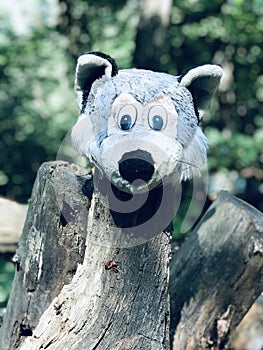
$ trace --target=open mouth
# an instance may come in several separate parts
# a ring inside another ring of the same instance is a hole
[[[155,172],[154,162],[150,153],[146,151],[136,150],[124,154],[118,163],[118,171],[113,173],[111,179],[112,183],[121,190],[132,193],[139,193],[148,191],[156,186]]]
[[[138,150],[137,151],[129,152],[124,154],[118,164],[120,174],[123,179],[128,181],[129,183],[133,183],[138,180],[143,180],[145,183],[151,180],[155,170],[153,160],[151,154],[146,151]]]

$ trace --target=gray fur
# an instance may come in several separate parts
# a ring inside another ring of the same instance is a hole
[[[150,185],[155,186],[165,178],[171,179],[176,176],[179,180],[185,180],[199,174],[206,162],[206,156],[208,141],[198,124],[198,120],[194,106],[193,97],[194,91],[189,92],[188,87],[193,83],[198,86],[198,77],[207,78],[207,85],[206,80],[202,79],[202,89],[207,91],[207,96],[196,106],[201,106],[199,111],[202,118],[204,112],[202,106],[207,105],[217,86],[222,75],[221,67],[210,65],[205,65],[189,71],[181,80],[177,77],[168,74],[136,69],[128,69],[120,70],[118,74],[112,77],[109,73],[94,81],[90,90],[84,114],[80,116],[72,131],[72,141],[76,149],[90,159],[119,187],[129,191],[134,191],[131,185],[122,179],[118,171],[118,163],[122,153],[127,150],[131,151],[142,148],[142,140],[147,140],[144,146],[156,162],[156,173]],[[172,116],[177,122],[174,132],[156,131],[151,130],[148,125],[137,125],[129,131],[120,130],[113,126],[113,134],[108,138],[108,124],[112,117],[112,107],[115,99],[123,93],[127,93],[131,95],[145,108],[154,101],[158,102],[159,98],[167,96],[171,99],[178,117]],[[81,58],[82,65],[89,61],[89,54]],[[78,97],[78,101],[81,109],[81,99],[80,90]],[[163,160],[158,156],[158,152],[163,152]],[[87,130],[88,124],[92,130]],[[160,164],[162,161],[166,165]],[[125,139],[127,143],[126,148]]]

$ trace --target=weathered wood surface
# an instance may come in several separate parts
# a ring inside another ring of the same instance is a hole
[[[18,349],[31,350],[43,349],[102,350],[107,349],[116,350],[149,349],[156,350],[169,349],[169,309],[168,286],[168,264],[170,249],[170,239],[163,233],[148,242],[127,248],[118,248],[120,230],[115,227],[104,199],[98,193],[94,194],[88,215],[89,201],[75,182],[85,184],[85,177],[80,176],[77,170],[65,164],[51,163],[41,167],[34,189],[25,228],[19,244],[18,256],[19,270],[16,275],[6,317],[2,328],[1,349],[6,350]],[[119,263],[118,274],[111,270],[105,270],[104,263],[113,259]],[[88,237],[84,248],[86,233]]]
[[[217,349],[227,349],[230,335],[240,322],[245,314],[263,290],[263,214],[239,199],[223,191],[202,218],[201,222],[177,253],[172,261],[170,283],[171,313],[171,321],[172,327],[175,331],[173,350]]]
[[[151,240],[141,244],[139,237],[123,236],[123,232],[116,227],[109,212],[107,200],[98,193],[93,191],[91,178],[84,170],[64,162],[51,162],[41,166],[35,185],[25,225],[16,256],[17,270],[7,312],[0,333],[0,350],[70,349],[75,350],[147,350],[168,350],[170,321],[168,287],[170,240],[166,234],[160,234]],[[170,282],[172,333],[175,329],[174,350],[228,349],[229,337],[262,290],[263,222],[261,213],[228,193],[222,192],[204,216],[199,224],[173,257]],[[105,262],[111,260],[118,262],[118,273],[104,268]]]
[[[85,248],[87,214],[90,202],[87,196],[78,196],[80,189],[88,187],[89,177],[80,169],[62,162],[56,163],[44,163],[40,169],[34,187],[25,224],[17,252],[14,258],[17,268],[8,307],[0,333],[0,350],[17,348],[36,326],[41,315],[61,289],[65,283],[69,283],[77,269],[77,265],[83,261]]]

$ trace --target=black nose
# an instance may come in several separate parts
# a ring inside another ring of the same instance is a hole
[[[119,162],[119,170],[121,177],[131,183],[137,179],[141,179],[146,182],[151,179],[154,172],[153,160],[150,153],[143,151],[139,150],[137,151],[131,152],[124,154],[122,158]]]

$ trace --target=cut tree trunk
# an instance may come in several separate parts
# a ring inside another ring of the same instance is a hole
[[[175,331],[173,347],[174,350],[185,349],[189,350],[204,349],[228,349],[229,337],[241,321],[244,316],[263,290],[263,217],[262,213],[229,193],[222,191],[203,217],[201,222],[177,253],[172,261],[170,283],[171,313],[171,321],[172,327]]]
[[[143,244],[127,248],[118,248],[118,241],[121,232],[114,224],[105,200],[99,193],[95,192],[89,209],[90,202],[83,190],[85,186],[89,188],[89,178],[85,177],[77,167],[70,167],[67,163],[47,163],[41,167],[33,192],[25,227],[20,241],[16,259],[19,267],[17,271],[1,333],[1,350],[22,349],[28,350],[47,349],[97,350],[101,349],[151,349],[155,350],[169,349],[169,310],[168,287],[168,264],[170,249],[170,238],[162,233],[150,241]],[[113,260],[118,263],[118,268],[105,270],[105,262]],[[83,260],[86,231],[87,235],[85,256]]]
[[[12,290],[0,335],[0,350],[70,349],[75,350],[169,350],[170,311],[168,288],[170,237],[162,233],[145,242],[124,236],[122,229],[116,227],[110,213],[107,199],[93,189],[92,177],[76,166],[61,161],[42,164],[34,187],[26,221],[16,256],[17,269]],[[195,229],[174,255],[171,269],[170,288],[172,329],[170,334],[174,334],[174,350],[227,349],[229,337],[262,290],[263,223],[262,214],[244,202],[225,192],[221,192]],[[123,244],[127,237],[127,245]]]
[[[35,182],[27,216],[17,252],[14,258],[17,268],[7,310],[1,330],[0,349],[17,349],[26,337],[31,335],[41,316],[46,309],[65,284],[70,282],[77,268],[78,263],[82,262],[84,257],[87,219],[87,215],[90,203],[89,197],[79,194],[79,189],[84,188],[88,189],[91,177],[75,166],[70,167],[67,163],[60,162],[58,163],[44,163],[40,169]]]

